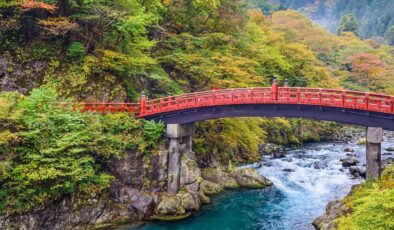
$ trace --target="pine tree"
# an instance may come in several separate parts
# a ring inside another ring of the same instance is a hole
[[[344,32],[352,32],[358,36],[359,29],[359,25],[354,14],[345,14],[341,19],[341,21],[337,31],[338,35],[340,35]]]
[[[394,25],[392,26],[386,31],[385,35],[385,39],[386,39],[388,44],[390,45],[394,45]]]

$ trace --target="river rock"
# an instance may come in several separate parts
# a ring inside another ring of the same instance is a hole
[[[200,187],[203,193],[207,195],[210,195],[217,194],[223,191],[223,187],[218,184],[212,182],[207,180],[203,180],[200,185]]]
[[[358,163],[359,163],[358,159],[354,157],[344,157],[346,158],[342,158],[340,161],[342,162],[342,166],[344,167],[348,167],[356,165]]]
[[[385,149],[387,151],[394,152],[394,146],[391,146]]]
[[[327,204],[325,213],[313,221],[313,224],[317,230],[332,230],[336,229],[335,218],[336,220],[339,216],[349,212],[350,210],[349,208],[345,206],[342,202],[338,201],[331,201]]]
[[[343,150],[346,152],[351,152],[351,153],[355,151],[353,148],[349,147],[348,147]]]
[[[323,169],[327,167],[327,165],[320,162],[314,162],[313,165],[314,169]]]
[[[263,176],[260,175],[255,169],[251,168],[243,168],[238,170],[236,174],[238,183],[243,187],[256,188],[263,188],[272,185],[272,182],[268,179]]]
[[[361,166],[350,166],[349,168],[349,172],[355,177],[360,177],[360,176],[364,178],[366,177],[366,168]]]
[[[240,186],[237,181],[233,173],[224,172],[221,168],[217,167],[213,168],[208,168],[202,171],[202,178],[218,184],[224,188],[237,188]]]
[[[346,156],[351,157],[355,157],[358,155],[355,153],[346,153]]]
[[[209,204],[211,201],[209,197],[205,195],[203,191],[200,191],[199,196],[199,198],[201,202],[201,204]]]
[[[394,158],[390,157],[391,158],[388,158],[384,160],[382,160],[382,167],[384,168],[390,165],[394,164]]]
[[[259,152],[263,155],[272,155],[273,158],[281,158],[285,157],[286,153],[286,152],[283,147],[272,143],[266,143],[268,144],[264,144],[260,145],[259,150]]]
[[[281,171],[288,172],[295,172],[295,170],[294,169],[286,168]]]
[[[160,202],[157,206],[155,212],[156,214],[165,216],[174,215],[183,215],[185,214],[185,210],[183,206],[182,205],[182,201],[180,197],[178,196],[163,196]]]
[[[190,193],[186,192],[182,192],[177,195],[178,196],[179,196],[181,200],[181,204],[183,208],[187,211],[195,211],[199,210],[200,206],[200,204],[199,199],[197,203],[196,201]]]
[[[360,138],[357,140],[357,144],[360,145],[365,145],[366,143],[366,138]]]

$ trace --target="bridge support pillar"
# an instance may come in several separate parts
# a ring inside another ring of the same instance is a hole
[[[380,177],[381,171],[381,144],[383,140],[383,129],[378,127],[367,127],[366,136],[367,143],[366,144],[366,173],[367,179],[371,180],[369,181],[374,181],[375,179]]]
[[[167,124],[167,136],[169,139],[169,149],[168,172],[168,181],[167,190],[169,194],[174,195],[178,193],[180,186],[181,157],[181,144],[185,144],[186,151],[191,151],[192,137],[191,137],[194,131],[193,124],[189,123],[190,124]]]

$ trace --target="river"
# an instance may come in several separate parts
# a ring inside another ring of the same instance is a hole
[[[360,160],[360,165],[365,164],[365,147],[354,144],[334,143],[312,143],[298,149],[289,149],[285,158],[273,159],[267,157],[261,162],[245,166],[257,168],[260,174],[265,176],[274,182],[274,186],[265,189],[251,190],[246,189],[227,191],[212,198],[212,204],[203,206],[200,213],[193,215],[190,219],[169,223],[158,222],[138,223],[120,228],[120,230],[221,230],[259,229],[280,230],[305,230],[314,229],[311,223],[317,217],[323,213],[326,205],[330,200],[343,198],[349,192],[352,185],[360,183],[361,179],[352,179],[348,169],[342,167],[340,159],[346,155],[344,148],[352,147]],[[390,140],[385,142],[384,147],[394,141]]]

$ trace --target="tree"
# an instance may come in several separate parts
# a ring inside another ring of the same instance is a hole
[[[359,35],[359,23],[358,23],[354,14],[345,14],[341,19],[340,25],[339,25],[337,34],[340,35],[344,32],[352,32],[357,35]]]
[[[361,53],[350,56],[347,60],[346,64],[348,68],[352,75],[359,84],[366,87],[371,87],[375,81],[376,81],[384,75],[385,67],[385,63],[377,56],[372,54],[366,53]]]
[[[386,38],[388,44],[390,45],[394,45],[394,26],[391,26],[387,31],[385,34],[385,38]]]

